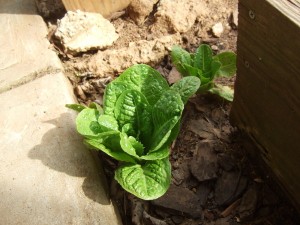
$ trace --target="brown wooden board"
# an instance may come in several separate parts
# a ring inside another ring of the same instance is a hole
[[[131,1],[132,0],[62,0],[65,7],[68,11],[72,11],[79,10],[86,12],[94,12],[102,14],[104,17],[108,17],[113,13],[122,10],[128,6]]]
[[[237,52],[238,58],[237,65],[238,69],[235,87],[235,95],[231,113],[232,122],[247,133],[258,145],[265,161],[299,209],[300,209],[300,9],[298,0],[240,0],[239,5],[239,23]]]

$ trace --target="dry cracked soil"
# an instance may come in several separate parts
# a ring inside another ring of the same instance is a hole
[[[230,113],[231,103],[212,95],[196,95],[190,99],[186,106],[183,116],[180,134],[171,147],[172,183],[167,193],[161,198],[151,201],[143,201],[122,190],[113,178],[113,171],[118,163],[100,152],[99,155],[104,163],[104,167],[110,187],[110,196],[118,207],[123,220],[124,225],[222,225],[245,224],[290,225],[299,224],[299,216],[270,174],[266,170],[254,147],[244,134],[230,124]],[[83,104],[88,104],[93,101],[101,104],[106,84],[112,80],[128,67],[136,63],[145,63],[155,67],[171,84],[181,77],[170,61],[169,51],[173,45],[180,45],[188,51],[194,51],[201,43],[210,44],[215,54],[227,50],[236,52],[236,41],[238,32],[237,9],[237,0],[185,1],[148,1],[144,1],[145,9],[131,7],[141,7],[134,1],[137,6],[133,5],[113,16],[110,20],[119,36],[118,40],[111,46],[101,50],[92,50],[82,53],[72,54],[64,50],[61,44],[53,35],[56,28],[57,15],[48,13],[45,19],[49,24],[49,35],[53,48],[60,57],[65,67],[66,74],[72,83],[79,102]],[[234,87],[235,77],[228,79],[221,79],[216,82]],[[212,29],[216,23],[220,23],[224,26],[221,33]],[[57,9],[61,18],[63,10]]]

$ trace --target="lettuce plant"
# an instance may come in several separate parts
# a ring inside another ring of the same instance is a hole
[[[131,67],[124,72],[107,86],[104,95],[103,110],[98,106],[94,104],[88,107],[84,107],[79,105],[67,105],[67,107],[74,109],[80,112],[76,119],[77,131],[85,137],[84,142],[89,146],[95,149],[100,150],[115,159],[119,161],[119,165],[115,172],[115,178],[124,189],[142,199],[149,200],[155,199],[163,195],[167,190],[170,184],[171,178],[171,166],[169,160],[170,151],[169,146],[178,134],[180,126],[180,120],[185,104],[190,96],[194,94],[198,89],[200,85],[200,80],[196,77],[187,77],[182,79],[170,87],[166,81],[159,72],[146,65],[140,64]]]
[[[231,52],[223,52],[214,56],[211,47],[205,44],[202,44],[197,48],[195,53],[193,54],[190,53],[178,46],[174,46],[171,52],[171,58],[173,63],[178,71],[184,76],[194,76],[200,78],[201,82],[201,85],[197,93],[210,92],[218,95],[232,102],[233,98],[233,91],[230,87],[217,84],[214,81],[215,78],[220,77],[229,77],[233,76],[236,72],[236,57],[235,53]]]

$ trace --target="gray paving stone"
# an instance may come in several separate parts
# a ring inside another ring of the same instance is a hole
[[[47,39],[47,29],[45,23],[41,17],[37,14],[34,0],[13,0],[15,1],[0,0],[0,25],[1,29],[0,42],[0,93],[30,81],[45,74],[54,73],[61,71],[61,64],[55,53],[49,49],[50,44]]]
[[[98,167],[91,153],[83,146],[81,138],[77,135],[74,124],[75,114],[63,106],[74,101],[68,82],[62,73],[46,75],[26,84],[0,94],[0,103],[2,107],[0,111],[0,218],[0,224],[11,225],[50,225],[55,224],[60,225],[64,224],[81,225],[89,224],[106,225],[120,225],[121,223],[106,193],[103,171]]]

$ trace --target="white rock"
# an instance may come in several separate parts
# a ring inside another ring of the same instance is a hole
[[[211,48],[212,50],[217,51],[219,50],[218,46],[216,45],[212,45]]]
[[[202,2],[198,0],[160,0],[157,11],[155,15],[156,23],[156,28],[161,29],[165,27],[174,31],[182,33],[187,32],[193,25],[198,17],[202,15],[207,14],[207,9],[206,5]]]
[[[58,22],[58,27],[54,35],[60,40],[66,51],[72,54],[76,54],[77,53],[95,49],[102,49],[112,45],[119,37],[115,30],[114,26],[106,19],[100,14],[77,11],[75,12],[69,11],[65,16],[65,17]]]
[[[221,36],[224,31],[224,28],[221,22],[217,23],[212,27],[212,32],[214,36],[219,37]]]

